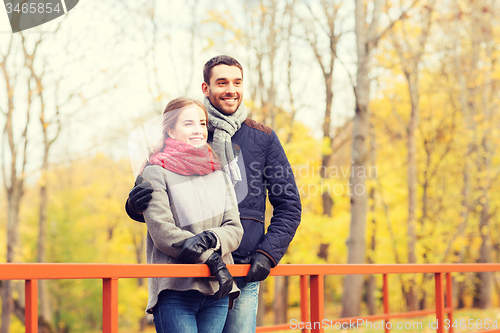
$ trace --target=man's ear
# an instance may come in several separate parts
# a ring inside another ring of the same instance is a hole
[[[209,97],[210,93],[209,92],[209,87],[207,83],[203,82],[201,87],[202,89],[203,94],[207,97]]]

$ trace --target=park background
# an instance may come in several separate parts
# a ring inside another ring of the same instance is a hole
[[[500,155],[499,104],[500,2],[493,0],[371,0],[359,1],[315,0],[185,1],[107,1],[83,0],[67,15],[39,27],[12,35],[6,14],[0,17],[0,122],[2,129],[0,215],[0,262],[109,263],[145,263],[145,225],[128,219],[123,206],[134,180],[128,154],[128,137],[134,128],[160,114],[170,99],[182,95],[201,99],[202,65],[213,56],[225,53],[238,59],[244,67],[244,100],[252,118],[273,128],[279,136],[293,168],[300,191],[303,209],[301,224],[281,264],[404,263],[479,263],[500,261],[499,213]],[[95,332],[101,328],[101,283],[97,280],[40,281],[40,312],[48,332]],[[381,312],[381,281],[369,276],[328,276],[325,281],[327,313],[334,317]],[[261,284],[259,323],[288,323],[299,303],[298,277],[271,277]],[[454,274],[455,307],[462,308],[499,308],[500,274]],[[433,307],[433,275],[391,276],[391,311],[404,311]],[[143,279],[121,279],[119,299],[120,331],[152,330],[144,316],[148,285]],[[2,310],[0,333],[23,332],[23,282],[1,282]],[[273,212],[268,206],[267,221]]]

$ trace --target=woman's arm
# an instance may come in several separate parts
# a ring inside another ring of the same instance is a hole
[[[172,257],[177,258],[180,248],[171,245],[185,240],[195,235],[191,231],[183,230],[176,226],[171,209],[169,198],[166,190],[167,186],[166,179],[166,171],[162,167],[155,165],[144,168],[143,177],[151,183],[154,190],[152,194],[152,198],[147,208],[143,213],[147,225],[148,231],[156,247],[166,254]]]

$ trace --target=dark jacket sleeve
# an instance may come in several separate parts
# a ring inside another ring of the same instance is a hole
[[[129,199],[127,198],[125,205],[125,209],[129,217],[134,220],[138,222],[143,222],[144,224],[145,220],[143,214],[137,213],[130,207]]]
[[[274,130],[271,135],[266,158],[266,163],[263,174],[270,202],[273,207],[273,217],[263,240],[256,251],[263,253],[273,261],[273,266],[277,265],[285,253],[289,245],[293,238],[301,220],[301,205],[299,193],[291,167],[283,148]]]

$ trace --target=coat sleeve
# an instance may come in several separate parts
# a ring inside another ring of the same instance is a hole
[[[221,247],[220,246],[221,255],[224,256],[236,250],[240,244],[243,234],[243,228],[239,216],[237,201],[234,189],[225,173],[222,173],[226,189],[225,204],[225,209],[221,226],[214,228],[210,228],[209,230],[215,233],[219,239]]]
[[[299,193],[291,167],[283,148],[275,132],[272,131],[270,141],[266,157],[266,163],[263,174],[266,187],[271,205],[273,206],[273,215],[266,234],[256,251],[264,254],[273,262],[273,266],[277,265],[285,253],[296,232],[301,220],[301,205]]]
[[[163,168],[159,166],[154,165],[146,167],[143,173],[144,178],[151,182],[153,189],[152,198],[149,203],[148,207],[143,213],[147,226],[148,231],[156,247],[164,253],[172,257],[177,258],[180,248],[171,245],[185,240],[195,235],[191,232],[180,228],[176,226],[171,209],[168,195],[166,191],[167,186],[166,179],[166,174]]]

